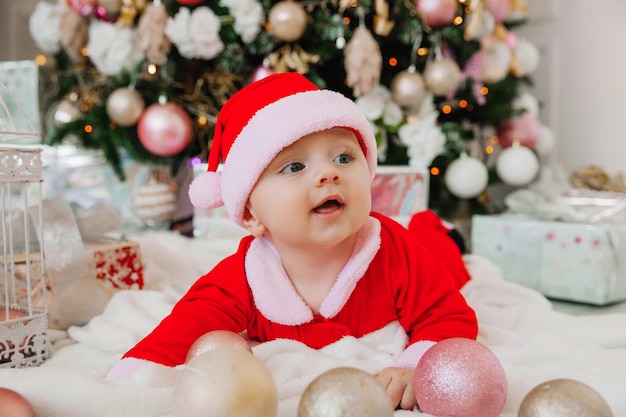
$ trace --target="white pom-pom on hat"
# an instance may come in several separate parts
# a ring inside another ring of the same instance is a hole
[[[204,172],[196,177],[189,186],[189,197],[192,204],[198,208],[207,210],[217,208],[223,205],[221,189],[221,172]]]

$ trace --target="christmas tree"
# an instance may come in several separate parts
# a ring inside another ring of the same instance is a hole
[[[62,4],[39,3],[30,20],[31,33],[38,46],[47,53],[42,100],[47,115],[43,141],[56,145],[71,137],[87,148],[101,149],[118,176],[124,179],[123,156],[148,164],[169,165],[174,171],[191,158],[206,160],[216,115],[226,100],[245,84],[274,72],[298,71],[322,87],[338,91],[356,101],[376,129],[380,164],[425,166],[431,171],[429,206],[444,216],[453,214],[461,201],[470,202],[472,212],[489,211],[488,184],[526,185],[536,177],[538,169],[536,145],[541,138],[537,101],[526,89],[538,64],[538,50],[529,42],[513,34],[514,27],[525,23],[528,8],[524,0],[326,0],[154,0],[67,0]]]

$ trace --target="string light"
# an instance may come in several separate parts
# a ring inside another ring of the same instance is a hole
[[[398,63],[397,59],[395,57],[391,57],[388,62],[390,66],[395,67]]]
[[[151,75],[155,75],[157,71],[157,66],[154,64],[149,64],[147,68],[147,72]]]
[[[487,95],[489,91],[490,90],[486,87],[482,87],[480,90],[480,93],[483,95]]]
[[[424,47],[419,47],[417,51],[417,55],[423,57],[423,56],[427,56],[429,52],[428,48]]]
[[[462,98],[459,102],[459,107],[461,108],[465,108],[469,105],[468,104],[467,100],[463,99]]]
[[[38,54],[35,58],[36,63],[40,66],[45,66],[48,60],[46,56],[42,54]]]
[[[494,151],[494,147],[490,145],[489,145],[485,147],[485,153],[489,155],[493,153]]]
[[[453,24],[457,26],[461,25],[463,22],[463,18],[460,16],[456,16],[453,21]]]
[[[431,175],[436,176],[440,174],[440,169],[437,167],[432,166],[430,170]]]
[[[446,104],[442,106],[442,112],[445,114],[450,114],[452,111],[452,107],[450,105]]]
[[[93,129],[93,126],[92,126],[88,124],[84,126],[84,131],[89,134],[92,133]]]

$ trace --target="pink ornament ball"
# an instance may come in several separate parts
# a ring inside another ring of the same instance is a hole
[[[178,154],[186,148],[191,141],[193,134],[192,120],[182,107],[174,103],[169,102],[164,104],[155,103],[147,107],[142,114],[138,122],[137,128],[138,138],[142,145],[150,152],[159,156],[170,156]]]
[[[414,390],[418,405],[423,412],[442,417],[497,417],[505,406],[508,385],[505,372],[499,360],[488,347],[474,340],[465,338],[451,338],[437,343],[424,353],[416,367],[414,375]]]
[[[216,330],[204,334],[195,341],[189,350],[185,361],[186,363],[195,357],[210,350],[221,348],[241,349],[252,353],[251,347],[248,341],[243,337],[237,333],[226,330]]]
[[[506,20],[509,14],[510,10],[510,4],[511,4],[510,0],[487,0],[485,3],[487,9],[493,16],[496,23],[500,23]]]
[[[418,13],[423,24],[424,24],[432,28],[436,28],[445,26],[451,24],[457,13],[457,0],[417,0],[416,4]]]
[[[505,148],[509,147],[516,143],[518,144],[533,149],[539,139],[541,131],[540,124],[537,118],[531,112],[526,112],[518,118],[506,120],[500,123],[497,130],[500,145]]]
[[[36,414],[31,404],[20,394],[12,390],[5,388],[0,388],[0,416],[21,417],[36,417]]]

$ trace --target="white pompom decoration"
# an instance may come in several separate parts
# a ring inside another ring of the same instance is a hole
[[[555,140],[554,135],[552,131],[548,126],[544,125],[540,125],[540,129],[539,136],[538,140],[533,149],[537,152],[540,157],[546,157],[551,153],[554,148],[555,144]]]
[[[445,173],[444,182],[448,190],[457,197],[465,199],[473,198],[481,194],[487,186],[488,182],[488,172],[486,167],[481,161],[476,158],[462,154],[459,158],[451,162],[448,166]]]
[[[513,146],[503,150],[496,161],[496,172],[500,179],[506,184],[514,186],[524,186],[530,183],[537,175],[539,168],[539,162],[534,152],[525,146]]]
[[[191,183],[188,190],[190,201],[194,207],[207,210],[217,208],[224,205],[221,192],[221,172],[204,172],[196,177]]]

